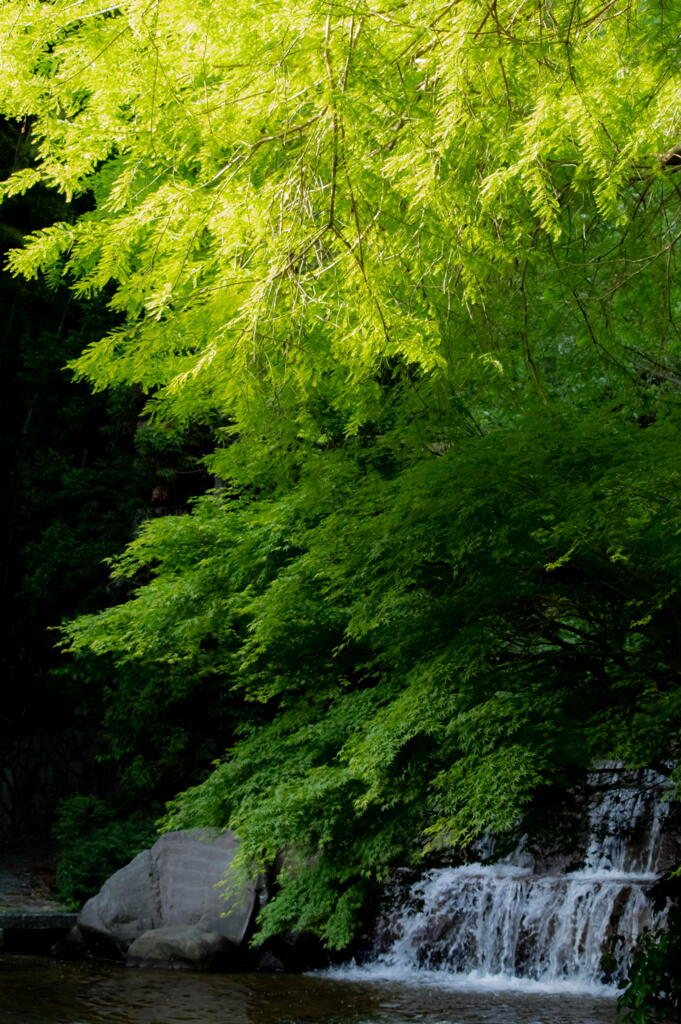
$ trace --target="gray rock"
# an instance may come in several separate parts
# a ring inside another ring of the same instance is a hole
[[[173,968],[181,968],[199,970],[209,970],[216,966],[220,966],[226,961],[233,946],[225,937],[213,931],[207,931],[196,925],[171,925],[147,931],[135,940],[129,947],[126,959],[126,966]]]
[[[109,878],[97,895],[86,902],[78,917],[78,924],[90,949],[96,953],[125,955],[131,944],[145,933],[169,928],[194,926],[203,933],[215,933],[237,948],[244,940],[255,908],[257,888],[256,883],[249,883],[230,889],[229,879],[225,880],[238,846],[238,840],[233,833],[216,830],[190,830],[165,834],[148,850],[139,854],[127,865]]]
[[[153,864],[150,850],[146,850],[137,855],[132,861],[109,878],[98,894],[87,901],[78,915],[77,924],[87,941],[91,936],[115,947],[123,954],[130,943],[144,932],[160,925],[158,886],[152,872]]]
[[[216,932],[238,946],[243,941],[253,913],[256,895],[255,885],[249,884],[237,886],[226,877],[238,847],[238,840],[232,832],[221,833],[211,830],[194,830],[190,832],[175,832],[162,835],[151,850],[154,875],[158,880],[160,907],[160,919],[163,926],[197,924],[205,930]]]

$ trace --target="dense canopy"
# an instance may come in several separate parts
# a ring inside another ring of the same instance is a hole
[[[455,847],[486,831],[512,832],[542,794],[567,785],[594,757],[666,762],[677,754],[681,714],[679,662],[681,292],[676,274],[681,225],[681,10],[673,0],[401,0],[231,0],[7,0],[0,9],[0,112],[19,121],[35,142],[35,164],[3,182],[5,196],[43,184],[89,198],[89,211],[31,235],[9,258],[14,273],[66,281],[79,296],[105,295],[114,327],[72,362],[74,373],[99,389],[135,384],[148,394],[146,415],[165,425],[201,424],[213,430],[215,490],[197,501],[192,514],[148,521],[113,569],[134,591],[128,601],[69,626],[68,646],[113,657],[185,693],[206,678],[218,680],[234,711],[234,743],[206,781],[178,798],[169,822],[232,825],[242,834],[245,866],[268,864],[288,850],[281,891],[262,916],[265,933],[292,926],[314,928],[334,947],[347,943],[364,896],[392,864],[414,861],[436,847]]]

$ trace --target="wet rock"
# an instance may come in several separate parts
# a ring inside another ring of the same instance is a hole
[[[270,973],[282,973],[285,969],[283,961],[270,952],[267,951],[259,955],[255,963],[255,969],[257,972]]]
[[[299,972],[312,969],[319,969],[327,967],[331,962],[329,952],[325,949],[317,936],[308,932],[286,932],[267,940],[257,953],[256,969],[263,970],[282,969],[287,972]],[[259,966],[262,962],[271,963],[270,956],[281,964],[281,968],[275,967]]]
[[[57,942],[53,945],[50,951],[52,955],[64,960],[75,960],[80,959],[85,955],[87,948],[83,935],[79,927],[75,924],[65,936],[59,938]]]
[[[170,925],[144,932],[129,947],[126,959],[126,966],[186,969],[205,971],[213,969],[224,968],[234,947],[224,936],[212,931],[208,931],[196,925]]]

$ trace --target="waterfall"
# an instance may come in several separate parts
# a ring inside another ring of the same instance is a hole
[[[617,984],[626,974],[633,947],[643,930],[661,924],[662,917],[654,912],[648,894],[652,881],[671,866],[669,844],[665,829],[670,809],[667,778],[651,770],[629,771],[608,763],[590,774],[586,812],[586,838],[572,871],[560,870],[558,864],[527,867],[527,848],[497,863],[476,863],[430,870],[407,887],[402,883],[401,894],[379,918],[372,969],[391,969],[393,975],[411,975],[415,970],[504,980],[525,979],[538,983],[568,983],[583,987]]]

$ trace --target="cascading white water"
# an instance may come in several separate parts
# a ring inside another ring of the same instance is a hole
[[[655,875],[661,870],[661,836],[670,805],[663,797],[668,785],[667,778],[650,769],[627,773],[617,766],[603,766],[591,776],[591,790],[588,813],[588,841],[585,857],[585,871]]]
[[[590,987],[604,983],[614,984],[625,975],[632,949],[642,930],[659,924],[646,892],[664,865],[661,840],[670,804],[664,797],[666,778],[652,771],[627,772],[612,764],[601,766],[590,778],[586,845],[580,868],[574,871],[537,873],[513,863],[513,856],[498,864],[473,864],[429,871],[411,886],[405,900],[383,915],[378,928],[380,950],[374,964],[409,974],[416,969],[512,979],[522,978],[544,983],[572,983]]]

